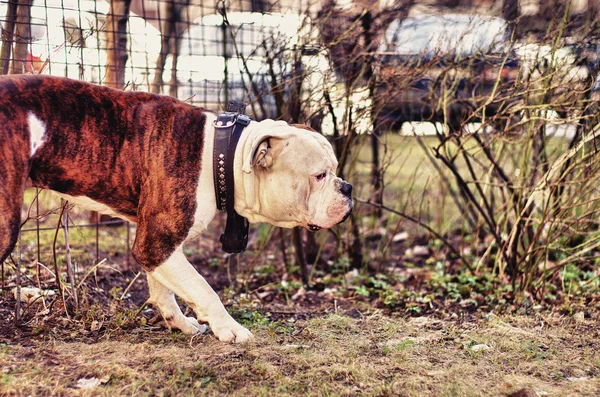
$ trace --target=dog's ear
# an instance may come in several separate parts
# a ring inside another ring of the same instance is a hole
[[[271,166],[275,157],[275,151],[273,147],[278,147],[278,143],[290,137],[292,135],[288,131],[280,133],[271,133],[257,134],[248,144],[249,148],[246,152],[248,157],[244,157],[242,169],[244,173],[250,174],[256,165],[266,168]]]
[[[265,120],[258,123],[254,123],[247,127],[249,131],[249,138],[243,143],[245,147],[244,152],[242,169],[244,173],[250,174],[256,165],[267,168],[271,166],[281,147],[280,143],[293,136],[297,133],[296,128],[290,128],[290,125],[283,121]]]
[[[273,162],[273,155],[270,144],[270,140],[271,139],[267,138],[260,142],[258,146],[255,150],[252,159],[251,166],[253,167],[258,164],[262,167],[267,168],[271,166]]]

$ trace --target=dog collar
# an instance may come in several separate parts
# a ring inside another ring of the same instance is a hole
[[[238,253],[245,250],[247,246],[249,225],[248,220],[237,213],[234,208],[234,161],[237,144],[244,128],[250,124],[249,116],[235,112],[223,112],[213,123],[215,130],[214,136],[213,169],[214,184],[217,209],[228,213],[225,231],[220,237],[223,251],[230,253]]]

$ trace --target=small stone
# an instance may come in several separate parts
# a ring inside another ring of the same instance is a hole
[[[77,388],[82,389],[91,389],[106,383],[110,380],[109,376],[99,379],[94,377],[92,378],[82,378],[78,379],[76,386]]]
[[[587,381],[589,378],[585,376],[581,377],[568,377],[566,378],[567,380],[572,382]]]
[[[20,301],[24,303],[30,304],[36,301],[41,302],[44,297],[50,297],[56,295],[55,291],[51,290],[44,290],[34,287],[21,287],[20,292]],[[12,289],[15,299],[17,299],[17,288],[15,287]]]
[[[291,298],[292,301],[296,301],[297,300],[306,294],[306,291],[304,287],[302,285],[298,290]]]
[[[401,232],[396,234],[395,234],[392,239],[392,242],[395,243],[401,242],[407,240],[409,236],[407,232]]]
[[[359,273],[358,269],[353,269],[345,274],[345,276],[344,276],[347,283],[351,284],[359,277]]]
[[[92,332],[100,330],[102,323],[101,323],[96,320],[93,320],[91,324],[90,329]]]
[[[579,312],[575,314],[574,313],[573,317],[576,322],[580,323],[584,321],[585,319],[585,313],[583,312]]]
[[[428,256],[430,253],[429,248],[425,246],[420,246],[418,245],[413,247],[413,255],[418,256]]]
[[[473,346],[472,345],[471,350],[474,352],[490,350],[492,348],[485,344],[478,344]]]

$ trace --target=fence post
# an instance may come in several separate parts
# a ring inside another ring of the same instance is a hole
[[[105,86],[121,89],[125,86],[125,68],[128,57],[127,44],[127,25],[131,0],[110,0],[110,6],[109,13],[106,24],[107,28],[106,36],[107,40],[107,58],[106,77]]]
[[[9,0],[6,17],[6,24],[3,29],[2,36],[2,46],[0,49],[0,71],[2,75],[8,74],[12,47],[14,39],[14,32],[17,13],[18,0]]]
[[[28,49],[27,47],[31,40],[31,8],[33,0],[18,0],[19,2],[17,12],[14,40],[15,45],[12,63],[11,74],[19,74],[27,72],[26,65]]]

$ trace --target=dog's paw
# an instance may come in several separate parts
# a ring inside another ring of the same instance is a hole
[[[201,333],[205,333],[207,330],[207,326],[198,322],[195,317],[187,317],[181,316],[176,319],[171,321],[167,323],[170,329],[178,329],[185,334],[190,335]]]
[[[216,325],[211,323],[211,328],[213,332],[218,339],[223,342],[238,343],[244,343],[250,340],[254,337],[250,331],[233,320],[224,324],[221,324]]]

